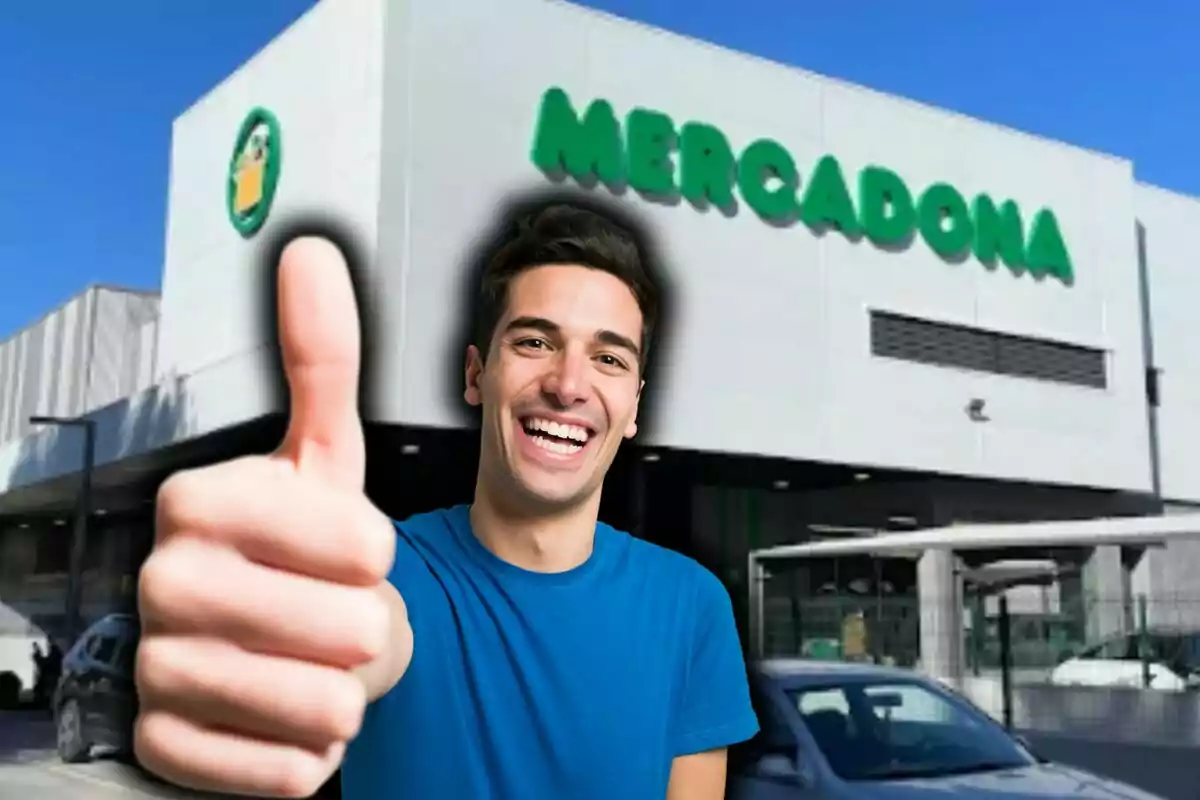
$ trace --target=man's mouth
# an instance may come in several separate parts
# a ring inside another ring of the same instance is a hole
[[[590,428],[575,424],[561,423],[545,418],[532,416],[521,418],[520,422],[523,429],[535,445],[554,454],[565,456],[576,454],[584,449],[594,433]]]

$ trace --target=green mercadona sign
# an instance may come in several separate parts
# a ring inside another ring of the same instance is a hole
[[[777,226],[801,222],[814,231],[835,229],[852,240],[864,238],[888,250],[907,246],[917,235],[941,258],[955,263],[971,256],[990,268],[1002,264],[1017,275],[1029,274],[1037,278],[1053,277],[1065,285],[1073,284],[1073,264],[1056,217],[1048,207],[1037,210],[1028,221],[1016,203],[979,194],[970,199],[949,183],[937,182],[916,192],[894,171],[881,165],[865,166],[850,183],[838,159],[825,154],[804,177],[791,154],[781,143],[767,138],[756,139],[736,154],[727,136],[712,124],[692,120],[679,125],[663,112],[639,107],[628,113],[622,125],[609,101],[596,98],[580,115],[563,89],[551,87],[542,98],[532,153],[533,164],[554,180],[569,176],[585,187],[600,183],[617,192],[630,188],[652,201],[672,202],[681,197],[700,210],[712,206],[732,215],[738,207],[738,198],[762,219]]]

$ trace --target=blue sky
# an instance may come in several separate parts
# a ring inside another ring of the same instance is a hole
[[[157,288],[163,259],[171,120],[312,5],[311,0],[105,0],[11,0],[0,3],[0,133],[0,340],[41,316],[91,281]],[[724,45],[1028,131],[1133,159],[1141,180],[1200,196],[1200,68],[1193,35],[1200,27],[1200,4],[1180,0],[1101,4],[1076,0],[1012,0],[1002,3],[925,0],[915,3],[851,0],[829,3],[759,0],[588,0],[590,5]]]

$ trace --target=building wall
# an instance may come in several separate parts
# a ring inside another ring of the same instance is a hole
[[[1149,348],[1158,373],[1160,405],[1155,409],[1161,492],[1166,500],[1184,502],[1200,501],[1200,425],[1194,412],[1200,405],[1200,360],[1194,347],[1196,306],[1200,299],[1200,275],[1195,268],[1195,236],[1200,227],[1200,200],[1144,185],[1137,185],[1135,195],[1137,226],[1141,239],[1141,257],[1144,261]]]
[[[157,295],[94,285],[0,345],[0,443],[17,440],[30,431],[30,415],[79,416],[150,387],[154,368],[159,299]]]
[[[378,203],[383,11],[383,0],[323,0],[176,120],[173,131],[159,370],[164,375],[187,375],[259,350],[274,334],[265,311],[273,306],[274,266],[270,261],[282,231],[299,221],[333,222],[352,234],[366,261],[372,261]],[[227,213],[226,196],[232,156],[240,126],[254,107],[264,107],[278,118],[282,140],[282,164],[274,202],[264,226],[247,240],[234,228]]]
[[[579,108],[603,97],[621,120],[636,106],[718,125],[737,151],[756,138],[771,137],[792,153],[802,173],[801,191],[821,154],[835,154],[849,177],[865,164],[887,165],[918,189],[938,180],[1019,203],[1026,214],[1052,207],[1074,259],[1074,284],[987,268],[971,258],[948,264],[921,241],[890,248],[759,220],[744,202],[733,216],[644,200],[631,189],[620,199],[649,220],[676,281],[679,313],[662,357],[659,415],[648,442],[685,447],[1147,491],[1152,488],[1131,165],[649,29],[559,2],[478,0],[466,10],[420,1],[404,4],[325,0],[187,112],[175,123],[163,301],[154,377],[187,384],[186,436],[268,412],[263,346],[272,336],[262,311],[270,306],[271,247],[290,222],[316,211],[346,223],[370,268],[366,295],[378,313],[375,409],[384,421],[435,426],[462,425],[453,396],[462,355],[445,346],[457,329],[464,261],[501,201],[515,189],[551,185],[530,159],[539,106],[548,86],[563,86]],[[871,355],[869,310],[880,310],[1101,348],[1106,352],[1107,389],[1090,389],[889,360]],[[268,106],[282,121],[285,157],[273,214],[257,237],[242,239],[228,221],[224,198],[233,137],[248,109]],[[964,409],[972,398],[985,400],[989,422],[974,422]],[[450,41],[474,54],[470,61],[444,58]],[[28,415],[7,411],[0,425],[14,425]],[[1184,444],[1170,458],[1187,465]],[[1183,431],[1178,413],[1164,429]],[[1189,223],[1177,215],[1162,226]]]
[[[1133,206],[1133,181],[1130,163],[1038,139],[556,2],[481,0],[461,9],[418,0],[405,5],[388,24],[383,216],[397,225],[384,239],[380,261],[402,267],[381,272],[375,290],[390,317],[377,403],[386,419],[436,427],[461,424],[445,382],[448,340],[457,333],[463,264],[500,203],[518,189],[550,186],[530,157],[542,94],[554,86],[564,88],[580,113],[593,99],[609,100],[619,121],[635,107],[663,111],[678,124],[698,120],[722,129],[736,152],[762,136],[781,142],[800,165],[802,190],[822,154],[834,154],[849,177],[870,163],[890,167],[918,190],[939,181],[1020,204],[1028,220],[1038,208],[1053,208],[1074,261],[1074,285],[986,268],[972,258],[949,264],[918,239],[906,247],[879,247],[831,232],[818,236],[802,225],[767,225],[742,202],[735,215],[643,199],[631,188],[621,198],[649,221],[676,280],[679,314],[663,355],[661,414],[649,440],[671,446],[1140,490],[1151,487]],[[1106,353],[1107,389],[1092,389],[902,362],[871,356],[869,316],[871,309],[1102,349]],[[984,399],[990,422],[973,422],[965,409],[973,398]],[[445,59],[445,43],[452,41],[472,59]]]

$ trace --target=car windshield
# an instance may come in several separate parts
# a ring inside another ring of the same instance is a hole
[[[1197,671],[1200,667],[1200,638],[1193,634],[1152,634],[1148,637],[1149,656],[1179,669],[1184,673]]]
[[[1030,765],[1037,762],[998,725],[978,711],[916,681],[895,680],[807,687],[790,693],[808,729],[834,772],[846,781],[873,781],[924,778],[975,773]]]

